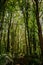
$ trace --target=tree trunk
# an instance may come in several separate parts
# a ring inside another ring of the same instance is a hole
[[[38,33],[40,44],[42,56],[43,56],[43,40],[41,27],[39,20],[39,15],[38,4],[38,0],[35,0],[36,6],[36,18],[38,29]]]
[[[29,50],[31,55],[31,49],[30,44],[29,33],[28,21],[28,0],[26,0],[25,11],[25,16],[26,14],[25,21],[25,25],[27,30],[28,38]]]
[[[7,41],[7,52],[11,51],[10,50],[10,41],[9,37],[10,33],[11,21],[12,17],[12,13],[11,12],[10,20],[8,28],[8,32]]]
[[[2,19],[0,23],[1,23],[0,28],[0,33],[1,31],[0,35],[1,33],[0,38],[0,55],[1,53],[1,45],[2,39],[3,27],[4,18],[5,12],[3,10],[2,15]]]

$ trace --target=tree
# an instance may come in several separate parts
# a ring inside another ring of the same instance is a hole
[[[41,27],[39,20],[39,13],[38,4],[38,0],[35,0],[36,6],[36,20],[38,28],[38,33],[40,44],[42,56],[43,56],[43,40]]]
[[[10,50],[10,42],[9,38],[10,32],[11,22],[12,18],[12,14],[11,12],[10,19],[8,27],[8,31],[7,40],[7,52],[11,51]]]
[[[4,0],[1,0],[0,3],[0,18],[1,18],[0,22],[1,26],[0,24],[1,34],[1,35],[0,39],[1,37],[0,42],[0,55],[1,53],[1,43],[2,37],[3,27],[3,23],[5,14],[6,2],[8,1]],[[1,7],[1,5],[2,5],[2,6]]]

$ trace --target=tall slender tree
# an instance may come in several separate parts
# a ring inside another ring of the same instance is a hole
[[[38,33],[40,44],[42,56],[43,56],[43,41],[42,32],[41,25],[39,21],[39,11],[38,4],[38,0],[34,0],[36,4],[36,20],[38,28]]]
[[[6,5],[7,1],[8,0],[1,0],[0,3],[0,19],[1,17],[0,24],[1,24],[0,27],[1,34],[0,37],[0,54],[1,52],[1,42],[2,38],[3,26],[4,18],[5,14],[5,10],[7,3]],[[2,5],[2,6],[1,7],[1,5]]]
[[[9,14],[11,14],[10,17],[8,28],[8,32],[7,39],[7,52],[11,51],[10,50],[10,40],[9,36],[10,34],[10,30],[12,18],[12,12]]]

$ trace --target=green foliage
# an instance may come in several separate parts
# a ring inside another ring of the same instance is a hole
[[[5,0],[5,4],[4,1],[4,0],[3,1],[1,0],[0,5],[0,20],[1,34],[0,32],[1,36],[0,38],[1,38],[0,42],[1,40],[0,47],[1,50],[0,55],[0,65],[5,65],[6,59],[5,58],[6,54],[5,56],[4,53],[7,54],[5,53],[9,54],[9,56],[13,57],[11,58],[15,57],[19,57],[24,56],[27,54],[28,55],[32,55],[32,54],[35,55],[35,52],[40,58],[41,52],[40,43],[39,42],[38,31],[38,27],[36,21],[36,14],[35,16],[36,9],[35,2],[33,2],[29,0],[30,1],[24,0],[26,1],[22,0],[9,0],[7,1]],[[33,65],[37,64],[37,63],[41,64],[38,62],[41,62],[39,57],[38,59],[36,58],[35,58],[31,61],[33,61]],[[8,43],[10,47],[9,50],[11,51],[7,52],[7,45],[8,39],[7,41],[8,37],[8,32],[9,34],[9,43]],[[39,13],[43,11],[43,7],[42,4],[43,6],[43,4],[42,2],[40,6],[41,6],[40,8],[39,6]],[[11,14],[12,12],[12,16],[11,18]],[[31,54],[30,53],[29,51],[31,51]],[[28,31],[27,29],[28,27]],[[43,26],[42,27],[43,29]],[[27,53],[28,51],[28,54]],[[1,55],[2,54],[4,55]]]

